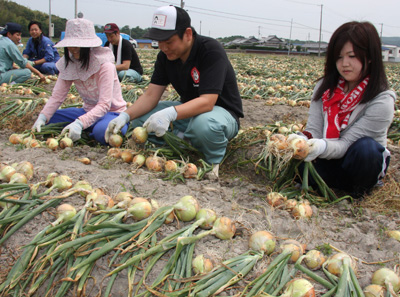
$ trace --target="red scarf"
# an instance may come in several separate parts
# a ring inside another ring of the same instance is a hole
[[[330,90],[326,90],[322,96],[324,116],[324,130],[324,138],[339,138],[340,134],[340,131],[347,127],[350,116],[352,112],[356,107],[360,101],[368,83],[369,77],[368,75],[363,81],[346,95],[344,92],[345,82],[344,78],[340,78],[337,86],[335,89],[331,98],[329,98]]]

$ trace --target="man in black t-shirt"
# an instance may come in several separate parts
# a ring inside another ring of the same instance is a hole
[[[145,37],[158,41],[160,51],[157,58],[150,84],[144,94],[130,107],[109,123],[105,137],[107,142],[111,133],[117,133],[130,119],[133,127],[142,126],[146,127],[149,134],[149,141],[160,143],[163,136],[173,121],[173,132],[177,135],[188,139],[194,147],[203,153],[206,161],[214,166],[214,177],[218,177],[218,167],[225,155],[228,141],[237,135],[239,127],[239,118],[243,117],[242,103],[238,88],[234,70],[223,48],[217,40],[207,37],[198,35],[192,26],[190,18],[186,11],[178,7],[172,6],[164,6],[157,9],[153,16],[152,27]],[[170,83],[181,97],[180,102],[172,101],[160,101],[162,95]]]
[[[108,41],[105,43],[105,47],[110,47],[114,54],[116,63],[116,68],[118,75],[120,81],[125,80],[132,82],[138,82],[142,81],[142,77],[143,71],[139,58],[132,44],[128,40],[123,38],[120,34],[119,27],[114,23],[110,23],[105,25],[104,30]]]

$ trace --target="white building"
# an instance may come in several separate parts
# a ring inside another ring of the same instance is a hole
[[[400,47],[393,45],[382,45],[382,51],[383,61],[390,62],[400,62]]]

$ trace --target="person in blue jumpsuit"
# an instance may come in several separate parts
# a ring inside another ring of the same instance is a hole
[[[60,58],[59,54],[52,41],[48,37],[44,36],[41,27],[41,23],[35,21],[31,21],[28,26],[31,37],[28,41],[25,49],[23,52],[23,56],[33,62],[35,68],[44,74],[54,75],[59,73],[58,69],[56,68],[55,64]]]

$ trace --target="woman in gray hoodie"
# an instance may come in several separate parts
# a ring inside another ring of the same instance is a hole
[[[327,50],[324,74],[315,87],[306,128],[302,135],[297,137],[306,137],[310,146],[310,152],[305,161],[313,161],[317,171],[324,180],[330,187],[344,190],[349,192],[355,197],[360,197],[378,183],[385,174],[390,160],[390,153],[387,149],[387,132],[393,118],[396,95],[389,87],[383,64],[380,39],[375,27],[370,22],[348,22],[339,27],[332,35]]]

